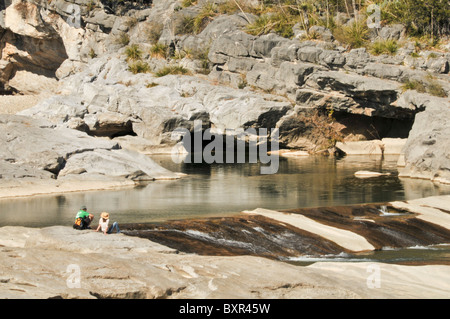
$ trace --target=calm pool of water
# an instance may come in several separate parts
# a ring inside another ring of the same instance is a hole
[[[173,219],[214,216],[225,216],[260,207],[271,209],[282,209],[306,207],[341,205],[405,200],[436,195],[450,194],[450,186],[438,186],[428,181],[412,179],[401,179],[397,177],[396,156],[382,158],[367,156],[348,156],[340,159],[323,157],[280,158],[278,173],[271,175],[260,175],[260,164],[175,164],[169,156],[152,156],[155,161],[172,170],[189,174],[181,180],[152,182],[138,188],[109,191],[95,191],[33,197],[25,199],[0,200],[0,226],[15,225],[34,227],[42,227],[56,225],[72,225],[74,217],[80,206],[85,205],[96,215],[95,225],[102,211],[109,211],[112,220],[120,223],[143,222],[152,222]],[[367,170],[392,173],[392,175],[366,179],[358,179],[353,174],[359,170]]]

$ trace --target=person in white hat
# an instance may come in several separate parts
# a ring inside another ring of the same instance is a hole
[[[117,233],[120,233],[120,230],[117,222],[114,222],[113,225],[109,226],[109,213],[105,212],[102,212],[100,216],[99,225],[96,230],[98,232],[101,228],[101,230],[105,235],[107,234],[111,234],[115,229]]]

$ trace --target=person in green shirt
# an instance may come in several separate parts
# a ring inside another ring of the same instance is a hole
[[[80,229],[78,230],[85,229],[91,229],[90,226],[91,223],[94,218],[93,214],[87,212],[87,210],[86,206],[82,206],[78,212],[75,218],[75,221],[73,227],[75,229]]]

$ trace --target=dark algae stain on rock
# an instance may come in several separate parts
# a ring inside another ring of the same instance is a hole
[[[261,216],[235,216],[235,217],[200,219],[173,221],[155,224],[130,224],[123,227],[125,234],[149,239],[186,253],[194,253],[204,255],[255,255],[275,259],[303,254],[321,256],[319,255],[335,254],[346,250],[333,242],[311,233],[277,221]]]
[[[384,247],[395,247],[399,248],[417,246],[426,246],[450,242],[450,232],[446,229],[438,225],[427,222],[416,218],[416,214],[405,211],[396,210],[392,207],[381,204],[379,205],[371,204],[367,205],[346,206],[319,208],[309,208],[290,210],[284,212],[296,213],[301,214],[324,224],[348,230],[358,234],[366,238],[376,249],[380,249]],[[389,214],[384,214],[380,211],[382,206],[386,206],[388,210],[394,212]]]
[[[387,205],[367,204],[359,205],[285,210],[279,213],[300,214],[322,224],[357,234],[365,238],[375,248],[374,252],[352,252],[332,241],[318,235],[279,221],[260,215],[238,215],[229,217],[179,220],[168,221],[162,223],[132,224],[122,225],[125,234],[149,239],[177,250],[182,253],[192,253],[202,255],[233,256],[240,255],[250,255],[282,260],[300,256],[317,257],[347,255],[369,255],[385,249],[408,249],[412,247],[423,247],[450,243],[450,231],[444,227],[416,218],[417,214],[400,210],[396,210]],[[399,259],[399,263],[408,263],[408,261]],[[438,263],[449,263],[443,260]]]

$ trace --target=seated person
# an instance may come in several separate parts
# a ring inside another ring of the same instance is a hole
[[[75,221],[73,227],[75,229],[80,229],[78,230],[87,229],[91,229],[90,225],[93,219],[94,219],[94,215],[87,212],[87,210],[86,206],[82,206],[78,212],[75,218]]]
[[[111,234],[114,230],[118,233],[122,232],[120,230],[117,222],[115,222],[111,225],[109,225],[109,213],[105,212],[102,212],[100,216],[99,224],[96,230],[98,232],[101,228],[101,231],[105,234]]]

